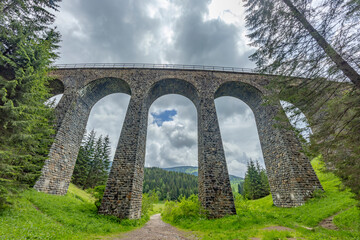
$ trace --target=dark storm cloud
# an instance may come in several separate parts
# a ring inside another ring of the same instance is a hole
[[[61,52],[61,58],[57,63],[124,62],[158,63],[162,62],[192,64],[230,66],[248,67],[252,65],[247,58],[251,50],[245,50],[239,54],[237,42],[243,29],[232,24],[228,24],[219,19],[215,19],[207,21],[203,20],[208,11],[207,5],[212,1],[168,1],[175,6],[166,8],[156,7],[157,0],[142,1],[138,0],[104,1],[90,0],[86,1],[77,0],[69,2],[65,1],[61,4],[61,11],[58,15],[56,24],[58,25],[63,37]],[[167,31],[171,32],[171,40],[163,38]],[[155,6],[155,13],[151,17],[151,6]]]
[[[86,62],[136,62],[140,60],[140,62],[154,62],[156,56],[148,56],[142,49],[143,41],[150,36],[159,36],[159,28],[160,23],[158,18],[150,18],[147,13],[144,2],[139,0],[105,1],[90,0],[84,1],[74,1],[61,3],[61,11],[67,12],[67,16],[59,15],[58,21],[63,37],[61,63]]]
[[[183,63],[190,64],[211,65],[228,66],[253,67],[253,64],[249,62],[248,57],[252,50],[247,50],[243,53],[239,55],[237,42],[241,33],[243,30],[233,24],[228,24],[220,19],[215,19],[207,21],[204,21],[204,16],[207,12],[207,8],[206,5],[212,1],[192,1],[190,5],[188,1],[183,1],[186,3],[181,4],[182,12],[182,16],[176,21],[175,28],[174,44],[172,49],[169,49],[166,53],[167,59],[171,62],[177,61]],[[197,2],[196,6],[191,5],[195,2]]]

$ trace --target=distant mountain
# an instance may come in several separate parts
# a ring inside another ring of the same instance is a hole
[[[167,171],[178,172],[185,173],[193,175],[198,176],[198,167],[192,166],[180,166],[176,167],[166,168],[161,168]],[[236,176],[232,175],[229,175],[230,181],[233,191],[238,191],[237,186],[239,184],[245,180],[241,177]]]
[[[191,174],[197,176],[198,176],[198,167],[192,166],[180,166],[176,167],[166,168],[161,168],[168,171],[181,172]],[[230,179],[230,181],[232,180],[236,180],[240,179],[243,180],[243,178],[241,177],[236,176],[232,175],[229,175]]]
[[[166,168],[161,168],[167,171],[178,172],[186,173],[191,174],[197,176],[198,176],[198,167],[190,166],[180,166],[176,167]]]

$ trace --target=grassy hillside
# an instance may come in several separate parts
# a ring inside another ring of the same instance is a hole
[[[164,168],[163,168],[164,170],[169,171],[186,173],[198,176],[198,167],[190,166],[178,166],[180,167]],[[240,177],[232,175],[229,175],[231,186],[234,192],[237,192],[238,190],[238,184],[245,180],[244,179]]]
[[[22,193],[19,198],[15,201],[13,206],[0,214],[0,239],[92,239],[96,236],[122,232],[131,230],[143,224],[144,220],[139,221],[125,220],[121,222],[116,217],[98,215],[97,210],[94,204],[94,200],[90,195],[73,185],[70,185],[68,194],[64,196],[56,196],[37,192],[34,190],[29,190]]]
[[[163,212],[163,219],[172,224],[181,228],[194,231],[200,237],[204,239],[247,239],[251,238],[266,239],[286,239],[290,238],[299,239],[360,239],[359,229],[360,229],[359,209],[355,207],[356,202],[352,197],[353,195],[347,190],[341,190],[341,181],[331,173],[324,172],[323,164],[317,159],[313,159],[312,164],[325,190],[325,194],[320,192],[316,193],[316,197],[308,201],[305,205],[295,208],[279,208],[274,206],[272,200],[271,196],[256,200],[250,201],[245,200],[238,196],[236,200],[236,205],[237,215],[213,220],[208,220],[199,214],[199,205],[196,199],[184,200],[179,203],[167,203]],[[333,221],[340,230],[330,230],[320,227],[319,224],[322,220],[336,214]],[[282,226],[290,229],[283,231],[271,230],[274,226]]]

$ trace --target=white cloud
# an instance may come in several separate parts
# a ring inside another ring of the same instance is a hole
[[[147,166],[167,167],[176,166],[185,166],[183,165],[197,166],[197,123],[196,108],[190,100],[182,96],[172,94],[161,97],[154,102],[150,108],[149,113],[154,112],[158,113],[167,110],[175,109],[177,112],[172,121],[163,122],[162,126],[159,126],[153,122],[153,117],[149,114],[145,164]]]

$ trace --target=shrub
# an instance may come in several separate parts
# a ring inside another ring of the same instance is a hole
[[[99,209],[101,204],[105,189],[106,186],[104,185],[99,185],[92,189],[92,188],[85,190],[89,193],[92,194],[95,199],[95,204],[97,208],[98,209]]]
[[[235,206],[237,210],[238,211],[243,212],[247,212],[249,209],[249,200],[245,197],[242,195],[238,193],[237,193],[235,194],[234,195],[234,200]]]
[[[142,217],[148,217],[149,213],[149,212],[153,210],[153,205],[159,201],[159,198],[157,193],[156,194],[155,190],[154,190],[149,193],[144,193],[142,196]]]
[[[197,219],[206,217],[206,213],[204,209],[202,208],[197,195],[192,195],[188,198],[184,197],[180,197],[178,201],[179,202],[167,201],[165,205],[162,215],[164,219],[171,222],[177,222],[184,218]]]

